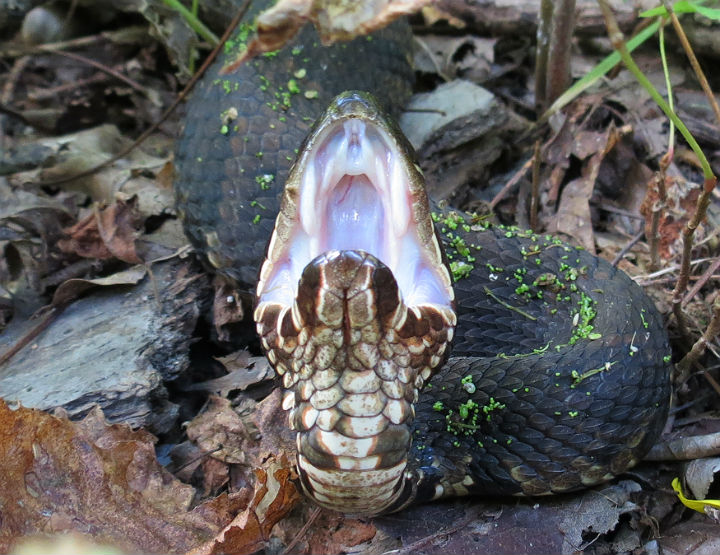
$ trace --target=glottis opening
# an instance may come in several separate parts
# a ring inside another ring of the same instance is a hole
[[[372,254],[390,268],[396,279],[405,303],[409,306],[425,304],[447,306],[452,303],[452,290],[446,268],[442,264],[439,246],[433,233],[422,176],[376,108],[359,97],[338,103],[344,114],[334,117],[330,111],[307,142],[289,179],[286,195],[291,195],[294,205],[292,226],[279,253],[273,237],[268,255],[271,266],[263,269],[258,290],[259,300],[291,305],[297,292],[297,284],[304,267],[318,255],[331,250],[360,250]]]

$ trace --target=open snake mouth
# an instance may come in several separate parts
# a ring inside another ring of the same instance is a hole
[[[411,495],[416,479],[406,470],[414,408],[420,389],[446,358],[456,322],[451,278],[433,225],[423,179],[403,136],[381,113],[372,98],[361,93],[345,93],[337,97],[307,137],[286,184],[279,212],[258,283],[255,316],[259,338],[286,391],[282,407],[289,412],[289,426],[297,431],[298,469],[304,489],[316,502],[328,508],[358,514],[374,514],[399,508]]]
[[[347,93],[339,97],[311,133],[288,181],[278,222],[268,250],[269,265],[263,267],[258,292],[258,300],[291,305],[297,293],[297,286],[303,270],[312,259],[328,251],[359,250],[373,255],[389,267],[396,279],[404,301],[409,307],[425,304],[449,307],[453,299],[450,276],[443,262],[439,244],[433,229],[423,179],[403,138],[396,133],[368,96],[358,93]]]

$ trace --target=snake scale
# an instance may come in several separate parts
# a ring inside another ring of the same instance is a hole
[[[321,505],[348,513],[375,514],[398,510],[412,503],[459,495],[539,495],[576,490],[606,481],[636,464],[656,440],[666,419],[669,402],[669,345],[661,317],[646,294],[622,272],[593,255],[550,236],[484,224],[480,218],[428,203],[421,174],[402,135],[376,104],[398,110],[410,93],[409,30],[402,22],[371,35],[327,48],[321,46],[313,29],[306,29],[283,51],[256,58],[229,76],[218,70],[242,48],[252,28],[245,24],[194,93],[176,153],[176,197],[187,235],[212,268],[244,290],[261,293],[255,316],[263,346],[288,392],[283,404],[297,433],[299,474],[305,491]],[[356,240],[376,228],[381,238],[398,237],[398,246],[387,247],[374,235]],[[338,94],[348,89],[371,90],[379,100],[361,93]]]

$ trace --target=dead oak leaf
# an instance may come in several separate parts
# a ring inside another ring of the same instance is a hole
[[[246,463],[246,457],[245,453],[248,449],[247,442],[254,442],[257,432],[249,419],[245,420],[234,410],[230,400],[212,394],[209,398],[207,410],[196,416],[186,427],[186,432],[189,439],[197,444],[204,452],[209,453],[212,457],[228,463]]]
[[[141,219],[137,207],[137,198],[133,197],[127,201],[117,200],[114,204],[102,209],[95,208],[91,214],[73,226],[64,230],[68,237],[58,242],[58,246],[63,252],[76,254],[81,257],[103,259],[115,258],[131,264],[138,264],[142,262],[135,249],[135,240],[141,223]]]
[[[296,477],[287,457],[283,456],[277,459],[273,458],[255,471],[256,481],[254,496],[248,507],[241,513],[211,541],[192,551],[192,555],[207,555],[219,553],[232,553],[236,555],[249,555],[263,548],[269,538],[272,528],[292,510],[300,500],[300,495],[292,480]]]
[[[651,237],[653,232],[652,226],[653,214],[655,210],[659,210],[657,232],[659,239],[659,254],[664,260],[669,260],[678,253],[682,234],[689,216],[695,212],[698,197],[701,192],[701,186],[686,180],[678,176],[665,175],[666,203],[661,202],[657,181],[661,176],[654,176],[647,186],[647,194],[640,207],[640,212],[645,218],[645,232],[647,237]]]
[[[574,238],[582,247],[594,253],[595,243],[589,202],[593,193],[602,161],[618,142],[624,131],[617,129],[614,125],[610,125],[604,132],[592,132],[580,131],[574,139],[572,152],[583,161],[581,177],[570,181],[563,190],[557,212],[548,223],[547,228],[550,233],[561,233]]]
[[[0,528],[0,552],[7,552],[20,537],[36,534],[78,533],[131,552],[183,552],[210,539],[237,509],[239,504],[225,495],[190,510],[194,489],[178,481],[156,461],[154,447],[154,437],[144,431],[133,431],[126,425],[109,425],[98,408],[81,422],[73,423],[63,416],[54,416],[38,410],[23,408],[12,410],[0,400],[0,460],[3,466],[0,476],[0,501],[2,524]]]

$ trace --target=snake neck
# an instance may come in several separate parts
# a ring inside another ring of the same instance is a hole
[[[448,307],[424,306],[408,308],[403,301],[390,270],[372,255],[356,251],[332,251],[319,257],[306,268],[300,283],[297,300],[290,308],[271,302],[261,303],[256,310],[257,329],[269,359],[282,379],[286,391],[283,402],[291,429],[296,431],[298,469],[305,492],[324,508],[353,514],[372,515],[400,508],[412,497],[416,476],[407,470],[415,402],[421,389],[437,367],[444,362],[455,323],[455,313]]]

